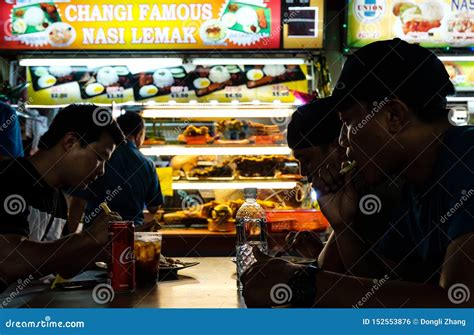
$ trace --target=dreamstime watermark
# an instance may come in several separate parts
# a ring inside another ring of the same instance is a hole
[[[299,13],[298,11],[294,10],[287,17],[283,19],[283,23],[282,23],[275,29],[271,29],[269,36],[262,38],[261,42],[266,47],[275,36],[280,36],[281,32],[283,29],[284,24],[288,24],[291,20],[297,17]]]
[[[310,185],[309,183],[305,183],[298,181],[300,182],[297,182],[296,186],[290,190],[285,190],[283,194],[284,194],[284,199],[285,201],[289,201],[293,199],[303,199],[307,194],[310,190]]]
[[[2,125],[0,125],[0,132],[6,131],[9,127],[13,125],[18,118],[18,112],[21,113],[25,113],[26,111],[26,104],[32,102],[32,98],[30,96],[27,101],[20,100],[18,103],[18,107],[16,109],[17,112],[12,114],[9,118],[4,121]]]
[[[440,221],[442,223],[444,223],[462,207],[469,199],[473,194],[474,196],[474,190],[472,189],[467,190],[469,191],[463,190],[461,192],[462,196],[461,197],[458,202],[457,202],[449,209],[447,213],[441,216]]]
[[[191,125],[191,121],[188,119],[186,119],[182,121],[184,122],[179,123],[181,124],[175,128],[174,127],[174,132],[176,136],[180,135],[187,127]]]
[[[98,304],[105,304],[113,301],[115,296],[115,292],[113,288],[108,284],[102,283],[95,286],[92,292],[92,297],[94,301]]]
[[[17,215],[24,212],[26,208],[26,202],[24,198],[21,195],[17,194],[12,194],[5,198],[4,203],[4,210],[7,214],[12,215]]]
[[[457,284],[451,285],[448,290],[448,298],[453,304],[458,305],[463,303],[468,302],[471,297],[471,292],[467,286],[463,284],[459,283]]]
[[[467,125],[469,122],[469,113],[466,109],[462,108],[451,108],[448,113],[448,122],[454,126],[460,126]]]
[[[93,121],[96,125],[101,127],[106,126],[112,123],[113,118],[111,109],[108,107],[103,106],[99,107],[94,110],[92,115]]]
[[[369,123],[375,116],[375,115],[383,109],[389,101],[389,97],[385,97],[382,101],[377,102],[373,102],[373,107],[369,113],[355,126],[351,128],[351,133],[354,135]]]
[[[110,191],[111,190],[106,190],[106,195],[104,199],[104,201],[109,202],[110,202],[122,191],[124,190],[122,188],[119,184],[114,190]],[[85,216],[83,221],[87,224],[91,222],[99,215],[102,210],[102,208],[101,207],[97,207],[91,212]]]
[[[34,321],[17,321],[10,319],[4,322],[5,328],[85,328],[85,321],[53,321],[50,316],[44,316],[44,320]]]
[[[374,294],[391,278],[387,275],[386,274],[383,278],[379,279],[374,279],[373,282],[374,285],[371,288],[356,304],[352,305],[353,308],[359,308],[361,307],[374,296]]]
[[[19,295],[21,291],[23,291],[31,282],[34,278],[31,274],[25,279],[18,279],[17,281],[18,285],[16,286],[15,290],[10,293],[7,297],[3,299],[2,303],[2,307],[7,307],[15,298],[15,297]]]
[[[271,119],[270,119],[272,124],[278,126],[278,127],[282,127],[286,128],[291,121],[291,118],[289,117],[284,116],[280,117],[271,117]]]
[[[196,194],[188,194],[184,191],[180,190],[178,193],[182,199],[181,206],[182,210],[188,211],[191,212],[200,212],[202,207],[204,203],[203,198]]]
[[[15,121],[17,118],[17,114],[15,113],[13,113],[9,118],[5,120],[5,121],[0,127],[0,132],[4,132],[3,131],[8,129]]]
[[[359,208],[361,212],[365,215],[372,215],[381,211],[382,205],[381,201],[379,197],[373,194],[367,194],[360,199],[359,204]]]
[[[270,291],[270,297],[271,301],[277,305],[281,305],[290,303],[292,299],[293,295],[293,293],[291,287],[286,284],[280,283],[273,286]]]

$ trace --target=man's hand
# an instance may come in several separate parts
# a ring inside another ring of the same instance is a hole
[[[286,305],[290,303],[292,294],[291,290],[288,284],[296,272],[304,266],[294,264],[279,258],[272,258],[261,253],[257,248],[253,248],[254,255],[257,260],[253,265],[242,274],[241,279],[243,286],[243,295],[247,307],[252,308],[268,308],[273,306]]]
[[[358,204],[358,195],[352,181],[352,171],[342,175],[339,173],[340,169],[333,165],[327,165],[326,168],[321,168],[317,176],[313,177],[313,186],[318,195],[318,202],[323,213],[335,230],[344,227],[352,222],[357,212]]]
[[[108,241],[108,232],[109,222],[114,221],[124,221],[119,214],[115,212],[111,212],[108,216],[105,212],[101,212],[94,220],[91,226],[85,233],[89,236],[100,246],[105,246]]]

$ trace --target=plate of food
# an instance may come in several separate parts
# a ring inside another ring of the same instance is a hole
[[[471,45],[474,41],[474,12],[463,12],[459,11],[451,15],[448,20],[447,39],[450,44],[454,46],[466,46]]]
[[[110,92],[119,92],[133,87],[133,81],[129,69],[125,66],[106,66],[95,69],[92,69],[83,75],[85,76],[78,80],[81,91],[81,97],[84,99],[89,99],[100,95],[104,95]]]
[[[11,13],[12,31],[12,35],[19,35],[37,33],[44,33],[49,26],[57,22],[61,22],[61,18],[56,8],[55,4],[45,3],[37,3],[13,8]]]
[[[210,94],[216,91],[221,90],[228,86],[239,86],[245,84],[245,77],[241,68],[237,65],[217,65],[210,67],[198,65],[190,74],[191,76],[192,85],[196,93],[196,96],[199,97]]]
[[[304,80],[306,77],[304,73],[299,65],[291,65],[271,64],[266,65],[245,65],[245,73],[247,81],[247,86],[249,89],[267,85],[271,85],[285,82],[292,81]]]
[[[261,33],[270,34],[271,20],[271,10],[268,8],[240,2],[230,1],[225,9],[221,18],[221,21],[224,26],[231,30],[247,34],[252,34]]]
[[[29,68],[30,72],[33,89],[36,91],[49,88],[53,86],[56,86],[69,83],[80,80],[84,76],[87,71],[87,68],[83,66],[54,66],[33,66]]]
[[[449,13],[449,6],[447,9],[442,3],[435,1],[427,1],[417,4],[410,2],[402,1],[394,4],[392,11],[395,16],[399,18],[395,23],[395,30],[400,38],[407,37],[416,40],[424,40],[432,38],[436,29],[441,28],[444,22],[445,14],[446,9]]]
[[[159,281],[178,279],[178,271],[198,265],[201,262],[184,262],[180,260],[167,257],[160,255],[159,279]],[[103,262],[96,262],[96,266],[101,269],[108,269],[107,263]]]
[[[199,34],[201,38],[205,44],[220,44],[226,39],[228,30],[226,26],[219,20],[209,20],[204,22],[201,26],[199,30]]]
[[[48,37],[49,44],[55,47],[64,47],[68,46],[72,44],[76,38],[76,32],[74,28],[69,24],[62,22],[57,22],[52,24],[47,28],[46,33]]]
[[[178,271],[198,265],[201,262],[184,262],[177,259],[170,258],[165,256],[161,255],[160,258],[159,281],[172,280],[178,279]]]
[[[136,100],[140,100],[159,96],[171,94],[172,87],[179,87],[184,91],[188,92],[189,87],[187,74],[184,67],[178,66],[180,67],[165,68],[144,72],[134,74],[135,85],[134,86],[134,96]]]

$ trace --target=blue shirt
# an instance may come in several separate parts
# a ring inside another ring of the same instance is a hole
[[[85,199],[87,202],[84,219],[84,223],[85,227],[89,226],[99,211],[99,204],[106,201],[110,208],[120,214],[123,219],[135,221],[135,225],[142,225],[144,220],[143,211],[144,207],[155,207],[163,204],[163,199],[155,167],[153,162],[142,154],[133,142],[127,141],[116,149],[111,158],[106,164],[105,170],[105,174],[89,185],[85,190],[73,191],[72,195]]]
[[[19,157],[23,157],[23,148],[21,134],[20,123],[17,115],[14,109],[8,105],[0,101],[0,156],[2,156],[14,158]]]
[[[447,249],[450,243],[465,234],[474,232],[474,126],[465,126],[448,129],[443,138],[441,148],[434,165],[432,177],[421,190],[417,190],[406,182],[402,197],[402,205],[392,222],[393,226],[379,242],[377,248],[384,256],[398,262],[404,261],[408,266],[404,269],[401,265],[400,272],[408,272],[404,279],[408,279],[438,283]]]

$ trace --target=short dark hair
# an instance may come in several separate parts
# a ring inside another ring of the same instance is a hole
[[[62,109],[55,117],[48,130],[40,139],[39,144],[39,149],[46,150],[50,149],[56,145],[64,136],[67,132],[72,132],[76,133],[82,146],[98,141],[104,133],[109,134],[112,138],[115,144],[118,145],[124,141],[124,135],[117,123],[112,117],[110,109],[106,107],[102,107],[92,104],[71,104]]]
[[[305,105],[301,106],[293,113],[291,121],[288,126],[287,133],[287,139],[288,145],[292,150],[316,147],[323,145],[327,145],[337,140],[342,126],[339,116],[334,106],[334,100],[325,98],[312,101]]]
[[[141,132],[144,129],[145,125],[143,118],[137,112],[127,111],[122,115],[117,118],[117,122],[123,132],[126,136],[135,136]]]

